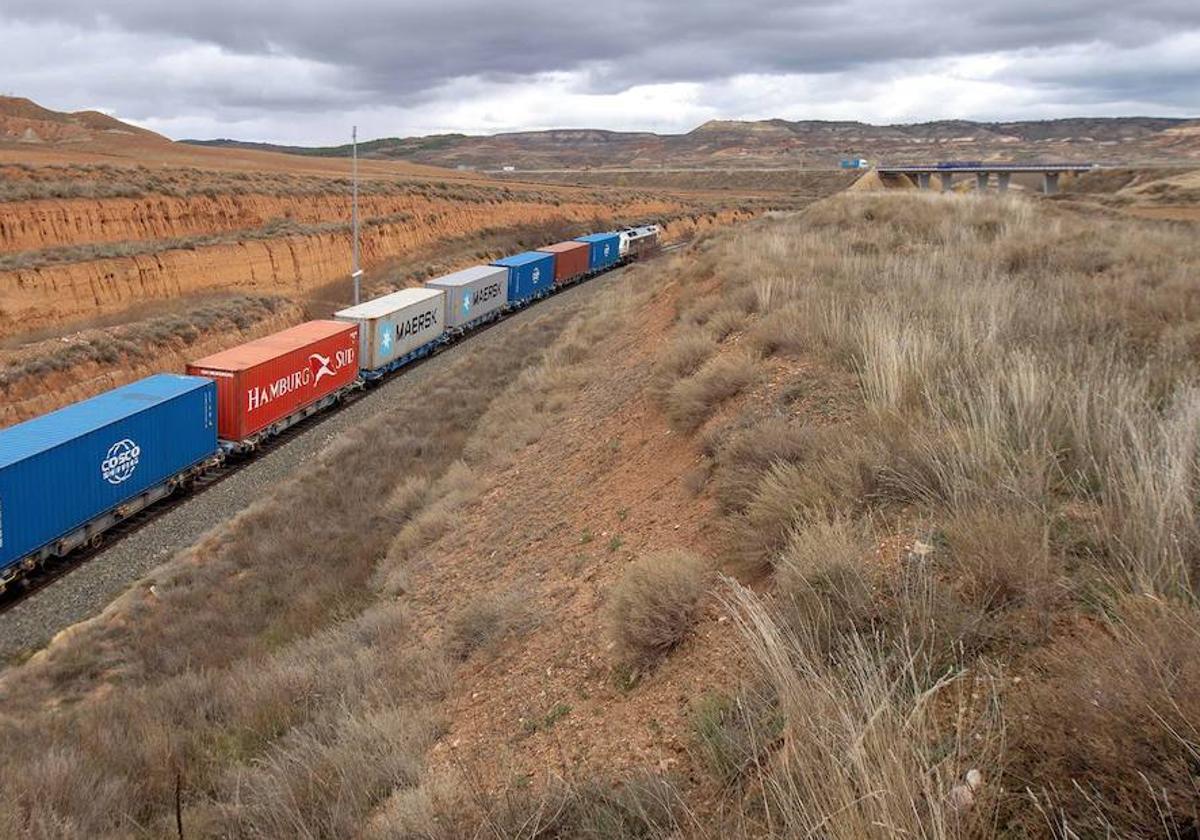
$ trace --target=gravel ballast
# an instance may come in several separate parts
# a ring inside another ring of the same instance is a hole
[[[624,271],[620,269],[567,290],[510,317],[398,375],[340,411],[312,421],[290,439],[220,481],[181,502],[0,614],[0,660],[8,661],[43,647],[58,631],[96,615],[126,588],[274,489],[343,432],[388,407],[398,390],[437,374],[451,362],[467,354],[493,352],[502,347],[510,330],[523,319],[561,311],[564,317]]]

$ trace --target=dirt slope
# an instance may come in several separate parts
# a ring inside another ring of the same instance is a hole
[[[696,771],[687,743],[687,715],[697,697],[735,680],[739,661],[731,651],[730,625],[711,604],[694,636],[660,669],[632,687],[624,684],[608,633],[604,595],[633,559],[654,551],[684,547],[710,557],[716,553],[712,500],[690,496],[679,479],[700,459],[693,443],[671,431],[646,392],[655,354],[675,314],[675,290],[669,288],[639,309],[635,318],[589,350],[607,362],[605,371],[574,398],[562,417],[500,472],[480,476],[487,489],[443,539],[428,548],[411,574],[410,592],[424,627],[435,636],[451,625],[455,614],[488,597],[514,590],[534,606],[535,629],[502,647],[495,656],[474,656],[458,670],[445,705],[449,729],[433,750],[433,774],[469,767],[497,791],[524,777],[540,785],[551,775],[567,776],[593,766],[618,773],[648,767],[688,777]],[[668,276],[663,265],[647,265],[631,281],[634,286]]]

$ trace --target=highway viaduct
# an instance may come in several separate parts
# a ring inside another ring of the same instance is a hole
[[[880,175],[904,175],[912,178],[920,189],[929,189],[932,175],[938,175],[942,192],[951,190],[955,174],[974,174],[977,180],[977,189],[982,191],[988,188],[991,176],[995,174],[998,191],[1006,191],[1013,173],[1042,174],[1044,194],[1050,195],[1057,194],[1060,174],[1088,172],[1097,167],[1093,163],[973,163],[959,164],[925,164],[881,165],[875,168]]]

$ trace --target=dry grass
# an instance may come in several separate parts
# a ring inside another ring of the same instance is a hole
[[[461,660],[466,659],[476,651],[493,652],[504,639],[527,630],[534,624],[536,618],[531,612],[528,593],[520,588],[481,595],[451,617],[447,629],[447,650],[454,657]]]
[[[1194,827],[1196,722],[1176,685],[1188,685],[1184,651],[1195,638],[1200,495],[1200,303],[1187,280],[1200,266],[1200,244],[1182,227],[1080,217],[1053,205],[1014,198],[884,194],[845,196],[708,241],[681,280],[692,294],[677,334],[699,334],[724,309],[747,313],[739,328],[761,357],[747,356],[749,398],[699,439],[728,536],[726,561],[755,576],[773,572],[773,588],[761,603],[742,589],[730,598],[767,687],[760,700],[784,721],[783,741],[731,762],[767,787],[765,802],[734,799],[738,832],[771,836],[961,836],[1008,829],[1033,833],[1186,836]],[[971,765],[1020,795],[978,800],[970,811],[947,807],[949,793]],[[1142,595],[1166,606],[1083,643],[1063,633],[1102,615],[1124,615],[1128,600]],[[855,412],[814,418],[825,376],[855,378],[861,400]],[[712,412],[687,408],[669,388],[659,398],[679,429],[696,429]],[[775,402],[756,383],[788,377],[780,390],[804,393],[801,403]],[[1023,677],[1001,692],[992,678],[1015,671]],[[762,722],[722,721],[726,734]],[[1107,685],[1098,707],[1092,685]],[[1022,733],[1005,745],[1004,730]]]
[[[694,374],[680,380],[671,386],[665,398],[667,415],[674,428],[685,431],[691,431],[703,424],[722,403],[741,392],[758,377],[759,369],[753,357],[748,353],[732,351],[713,358],[707,362]]]
[[[0,165],[0,202],[52,199],[75,199],[135,198],[158,195],[180,198],[199,197],[213,198],[222,195],[264,195],[278,197],[300,197],[332,194],[349,195],[352,186],[351,179],[268,172],[225,172],[187,167],[157,168],[94,164],[30,167]],[[376,196],[422,196],[469,203],[486,203],[507,200],[552,200],[558,195],[525,188],[493,187],[435,182],[402,176],[393,178],[365,178],[359,184],[360,194]]]
[[[1038,657],[1047,678],[1038,679],[1028,692],[1014,699],[1013,780],[1022,782],[1036,809],[1014,809],[1012,819],[1038,834],[1049,828],[1058,836],[1188,837],[1200,826],[1200,776],[1195,768],[1200,751],[1200,710],[1195,699],[1200,688],[1200,623],[1194,611],[1168,606],[1143,598],[1126,601],[1104,631],[1060,642]]]
[[[682,641],[693,626],[700,600],[705,590],[708,566],[701,558],[682,550],[647,555],[631,565],[608,593],[609,625],[621,659],[640,668],[652,665]]]
[[[158,575],[152,596],[146,582],[115,606],[120,619],[95,622],[13,674],[4,683],[9,738],[0,775],[18,808],[11,813],[10,834],[37,823],[74,825],[84,835],[129,830],[136,824],[165,827],[172,818],[176,776],[181,772],[188,825],[224,826],[215,833],[278,836],[306,823],[314,836],[341,836],[418,767],[433,724],[422,722],[445,682],[446,665],[406,628],[403,607],[388,598],[389,544],[401,533],[415,551],[427,543],[429,523],[454,495],[471,491],[472,475],[458,460],[493,402],[525,364],[533,364],[564,326],[558,319],[541,318],[513,330],[510,353],[462,360],[441,377],[418,383],[402,415],[383,415],[348,433],[308,467],[304,481],[289,482]],[[53,801],[29,786],[23,770],[41,755],[60,755],[60,775],[71,790]],[[41,718],[42,697],[89,697],[103,686],[104,702],[79,704],[63,716]],[[339,777],[360,788],[351,800],[339,795]],[[96,785],[108,793],[100,807],[91,803]],[[252,789],[262,794],[250,802],[242,792]],[[387,607],[369,607],[380,596]]]
[[[986,827],[997,800],[985,787],[971,808],[956,807],[953,791],[970,769],[980,770],[986,780],[996,776],[992,749],[997,724],[986,688],[961,671],[930,678],[908,644],[893,645],[867,635],[852,635],[836,657],[828,657],[825,646],[803,624],[787,630],[752,593],[729,581],[728,602],[750,652],[766,680],[782,722],[781,734],[770,750],[755,755],[750,764],[767,770],[758,830],[772,837],[820,836],[832,838],[959,837]]]
[[[657,393],[664,395],[677,382],[696,373],[699,369],[717,350],[717,344],[704,330],[697,328],[681,332],[674,337],[666,350],[659,354],[654,373],[654,387]]]
[[[426,840],[567,840],[673,840],[698,827],[677,788],[669,780],[648,774],[633,774],[617,780],[589,774],[585,769],[522,787],[510,787],[498,793],[489,789],[476,777],[475,768],[464,768],[453,778],[437,779],[426,788],[397,794],[372,824],[366,836],[374,840],[399,837]]]

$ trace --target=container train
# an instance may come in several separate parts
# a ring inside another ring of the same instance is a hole
[[[188,363],[184,374],[157,374],[0,431],[0,592],[47,562],[85,546],[98,547],[106,531],[236,457],[253,451],[275,435],[396,371],[516,309],[525,307],[572,283],[656,252],[660,243],[660,228],[649,225],[620,231],[592,234],[468,268],[338,311],[329,319],[308,322]]]

